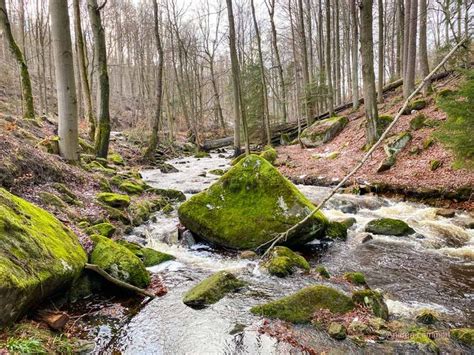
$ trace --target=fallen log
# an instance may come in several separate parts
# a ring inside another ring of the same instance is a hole
[[[145,290],[140,288],[118,279],[112,276],[98,266],[98,265],[86,263],[85,265],[85,269],[90,270],[95,272],[101,276],[108,281],[114,284],[119,287],[126,289],[141,295],[151,298],[155,298],[155,295]]]

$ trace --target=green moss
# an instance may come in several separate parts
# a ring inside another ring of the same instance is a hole
[[[81,153],[92,154],[96,153],[95,152],[94,146],[84,139],[79,137],[79,140],[78,140]]]
[[[96,234],[104,236],[110,238],[116,230],[116,228],[110,223],[106,222],[104,223],[100,223],[92,226],[85,229],[85,232],[90,235]]]
[[[187,292],[186,293],[183,298],[183,303],[194,308],[201,308],[217,302],[227,294],[245,286],[245,283],[236,278],[234,275],[226,271],[220,271],[203,280]]]
[[[41,200],[45,205],[52,206],[59,208],[64,208],[66,207],[66,203],[57,195],[56,194],[43,191],[44,192],[39,192],[38,195]]]
[[[337,239],[346,240],[347,238],[347,227],[345,224],[338,222],[332,221],[334,222],[330,222],[326,230],[326,236],[331,239]]]
[[[329,335],[333,338],[337,340],[343,340],[346,338],[347,334],[345,326],[342,324],[334,322],[331,322],[327,330]]]
[[[304,130],[301,135],[301,140],[305,146],[312,147],[318,146],[328,142],[338,135],[349,122],[347,117],[332,117],[324,120],[317,121],[312,125]]]
[[[211,242],[227,247],[237,249],[254,249],[271,240],[276,233],[284,232],[291,226],[299,222],[315,208],[309,200],[290,182],[285,178],[269,163],[264,159],[255,155],[250,155],[240,162],[206,190],[192,197],[181,205],[178,210],[180,221],[194,233]],[[316,238],[322,238],[328,221],[319,210],[315,215],[299,228],[291,233],[286,240],[288,244],[300,244]]]
[[[421,345],[427,348],[430,352],[439,353],[439,349],[436,343],[428,337],[428,335],[424,333],[415,333],[417,334],[413,334],[410,338],[410,341]]]
[[[137,200],[133,201],[133,202],[128,209],[129,214],[133,225],[139,225],[148,220],[151,214],[159,210],[167,204],[166,200],[165,200],[160,196],[152,198]]]
[[[95,245],[92,253],[90,257],[91,263],[96,264],[114,277],[141,288],[146,288],[150,282],[150,277],[142,261],[133,253],[125,247],[105,237],[97,235],[93,235],[91,238]]]
[[[455,94],[455,92],[453,90],[449,89],[443,89],[439,91],[438,91],[436,95],[436,96],[437,99],[441,99],[449,97],[451,95]]]
[[[119,189],[127,193],[132,194],[141,194],[145,189],[145,185],[135,180],[126,180],[119,185]]]
[[[357,304],[361,304],[371,308],[374,315],[387,321],[389,315],[388,311],[388,307],[384,301],[382,293],[375,291],[367,289],[365,290],[355,291],[352,296],[352,300]]]
[[[209,170],[208,173],[214,175],[220,176],[224,175],[226,171],[222,169],[211,169],[213,170]]]
[[[320,265],[316,267],[315,271],[322,277],[326,279],[329,279],[331,277],[329,273],[326,268],[322,265]]]
[[[313,316],[314,312],[320,309],[327,309],[334,313],[345,313],[353,309],[354,305],[350,298],[338,291],[330,287],[324,286],[310,286],[299,291],[291,295],[263,305],[253,307],[250,311],[254,314],[272,318],[277,318],[294,323],[306,323],[310,322]]]
[[[193,156],[196,158],[205,158],[210,157],[210,154],[207,152],[204,151],[200,151],[198,152]]]
[[[427,137],[427,138],[423,140],[423,149],[425,150],[432,146],[435,142],[435,140],[431,137]]]
[[[165,214],[170,214],[174,211],[174,207],[170,204],[166,204],[161,211]]]
[[[116,171],[113,169],[109,167],[105,167],[104,165],[97,161],[92,161],[84,166],[86,170],[91,171],[99,172],[108,175],[114,175]]]
[[[365,277],[363,273],[359,272],[346,272],[343,277],[348,281],[356,285],[365,285],[366,283]]]
[[[428,325],[433,324],[439,321],[439,314],[436,312],[429,309],[422,309],[416,316],[417,323],[418,322]]]
[[[414,233],[414,230],[410,227],[403,221],[397,219],[385,218],[380,219],[372,220],[366,226],[364,231],[375,234],[387,235],[400,236],[404,236],[409,235]]]
[[[127,225],[132,223],[131,222],[130,217],[129,218],[128,214],[121,210],[107,205],[100,202],[100,206],[107,212],[108,218],[110,220],[115,221],[119,221]]]
[[[113,193],[102,192],[102,193],[97,194],[97,199],[101,202],[111,207],[118,208],[124,208],[130,205],[130,197],[126,195],[121,194]]]
[[[149,191],[162,196],[168,199],[168,200],[177,201],[181,202],[186,200],[186,197],[184,193],[180,191],[172,189],[163,189],[153,188],[148,190]]]
[[[86,261],[86,255],[79,243],[76,235],[48,212],[0,188],[0,324],[8,322],[15,319],[24,313],[33,303],[37,303],[62,288],[69,286],[74,278],[78,276]]]
[[[154,266],[167,261],[173,260],[176,258],[175,257],[169,254],[161,252],[158,251],[150,248],[142,248],[141,251],[143,257],[142,259],[145,266],[148,267]]]
[[[277,246],[272,249],[269,258],[264,264],[270,274],[280,277],[285,277],[293,273],[294,269],[298,268],[309,272],[310,266],[308,262],[307,262],[305,258],[297,254],[288,248],[283,246]]]
[[[110,184],[107,178],[101,177],[99,180],[99,187],[100,191],[105,192],[112,192],[112,189]]]
[[[244,153],[240,155],[235,158],[231,161],[231,166],[233,166],[237,165],[240,161],[246,157],[246,154]]]
[[[474,346],[474,329],[470,328],[459,328],[455,329],[451,329],[450,332],[450,336],[461,343],[466,345],[472,347]]]
[[[421,113],[420,113],[410,120],[410,128],[413,130],[418,130],[424,127],[425,127],[425,123],[427,119],[425,115]]]
[[[124,160],[122,156],[120,154],[116,153],[113,153],[108,155],[108,160],[112,162],[113,164],[118,165],[124,165]]]
[[[427,103],[425,99],[417,99],[412,101],[408,104],[407,108],[404,113],[409,114],[414,110],[417,111],[424,109],[427,105]]]
[[[58,155],[59,153],[59,137],[57,136],[52,136],[44,139],[37,144],[38,146],[43,148],[47,153],[52,154]]]
[[[276,150],[273,147],[269,146],[265,146],[264,150],[260,153],[260,157],[264,158],[265,159],[271,164],[273,165],[275,162],[278,156],[278,154]]]
[[[438,168],[442,166],[442,162],[438,160],[431,160],[429,164],[430,164],[430,170],[433,171],[437,170]]]

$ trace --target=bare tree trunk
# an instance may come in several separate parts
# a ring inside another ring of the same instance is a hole
[[[420,5],[419,33],[419,49],[420,51],[419,56],[421,73],[424,78],[429,74],[429,68],[427,48],[427,0],[419,0],[420,2],[419,7]],[[431,88],[431,84],[428,80],[422,91],[424,96],[427,96]]]
[[[396,48],[396,75],[397,79],[402,77],[402,66],[403,50],[404,44],[403,46],[404,32],[404,17],[403,4],[403,0],[396,0],[396,24],[397,28],[396,33],[397,33]]]
[[[304,19],[303,4],[302,0],[298,0],[298,24],[300,34],[301,52],[303,79],[304,98],[303,105],[305,109],[305,114],[308,125],[310,125],[313,123],[312,110],[309,108],[312,106],[311,97],[311,91],[309,79],[308,56],[305,30]]]
[[[231,59],[232,73],[234,92],[234,105],[235,113],[234,136],[234,155],[240,155],[240,120],[242,123],[245,143],[246,155],[250,154],[249,138],[248,133],[246,118],[245,108],[243,104],[240,79],[240,70],[236,47],[236,39],[234,19],[232,4],[232,0],[226,0],[228,14],[229,30],[229,42]]]
[[[358,86],[359,78],[359,65],[358,60],[359,52],[358,47],[359,35],[358,31],[359,27],[357,9],[356,4],[356,0],[349,0],[350,4],[351,19],[352,25],[352,88],[352,95],[353,109],[356,110],[359,108],[359,90]]]
[[[383,0],[378,0],[378,69],[377,92],[377,99],[378,103],[383,103],[384,66],[384,23],[383,16],[384,12],[383,5]]]
[[[406,71],[403,83],[403,90],[404,98],[407,98],[414,89],[414,85],[416,64],[416,56],[417,20],[418,4],[417,0],[410,0],[410,13],[408,22],[409,26],[408,48],[407,55]]]
[[[87,120],[89,123],[89,137],[93,142],[95,135],[95,119],[93,111],[91,92],[87,73],[86,62],[86,56],[84,39],[82,29],[80,7],[79,0],[73,0],[74,15],[75,23],[74,30],[75,28],[75,34],[78,58],[77,57],[81,81],[81,85],[84,99],[85,107],[85,113]]]
[[[95,56],[97,62],[98,84],[98,100],[97,104],[98,108],[98,121],[95,144],[96,156],[103,158],[107,158],[108,152],[110,133],[111,128],[110,123],[109,100],[109,81],[107,63],[107,54],[104,29],[102,25],[101,16],[100,12],[103,8],[98,6],[97,0],[88,0],[88,12],[94,38]],[[106,4],[105,2],[102,6]]]
[[[164,55],[164,51],[162,45],[159,26],[158,17],[159,17],[157,0],[153,0],[154,26],[154,31],[156,43],[158,54],[158,60],[156,88],[156,105],[154,121],[153,122],[151,135],[147,150],[145,153],[145,156],[151,158],[155,151],[158,144],[158,132],[161,119],[162,106],[163,88],[163,77]]]
[[[271,145],[271,137],[269,117],[268,97],[265,72],[264,67],[263,57],[261,45],[261,40],[260,33],[255,12],[254,2],[255,1],[251,0],[251,9],[254,26],[256,34],[258,54],[259,58],[259,64],[261,80],[263,101],[263,123],[265,130],[266,141],[268,145]]]
[[[333,88],[332,82],[331,61],[331,27],[330,0],[326,0],[326,36],[327,34],[326,43],[326,72],[327,86],[328,108],[329,116],[333,116],[334,114]]]
[[[10,50],[14,57],[19,67],[20,72],[22,95],[22,99],[24,108],[23,113],[24,118],[29,119],[33,119],[35,116],[34,103],[33,99],[31,82],[27,64],[23,54],[20,48],[17,44],[14,38],[8,16],[5,0],[0,0],[0,27],[8,43]]]
[[[373,22],[372,14],[373,8],[373,0],[362,0],[360,4],[360,40],[361,48],[362,70],[364,97],[364,103],[367,121],[366,124],[366,139],[367,147],[372,146],[378,139],[377,125],[378,121],[378,115],[376,97],[374,68],[372,28]]]
[[[49,4],[49,8],[51,20],[51,28],[52,40],[55,62],[56,85],[58,102],[58,112],[59,120],[58,125],[59,145],[60,155],[67,160],[74,161],[78,161],[78,130],[77,109],[73,57],[70,30],[69,16],[67,2],[60,0],[50,0]]]

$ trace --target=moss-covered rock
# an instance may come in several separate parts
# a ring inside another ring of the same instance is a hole
[[[220,271],[203,280],[187,292],[186,293],[183,298],[183,303],[194,308],[201,308],[216,303],[228,293],[236,290],[244,286],[245,282],[239,280],[231,273],[227,271]]]
[[[116,229],[111,223],[105,222],[103,223],[96,224],[85,229],[85,232],[89,235],[98,234],[109,238],[113,235],[116,230]]]
[[[363,273],[359,272],[346,272],[343,276],[345,280],[346,280],[356,285],[365,285],[366,283],[365,277]]]
[[[318,273],[322,278],[329,279],[331,277],[327,269],[322,265],[318,265],[315,269],[316,273]]]
[[[275,162],[278,156],[278,154],[276,150],[271,146],[266,146],[262,152],[260,154],[261,157],[265,159],[270,163],[273,165]]]
[[[104,177],[101,177],[99,180],[99,187],[100,191],[105,192],[112,192],[112,188],[110,184],[109,180]]]
[[[90,258],[91,263],[95,264],[116,278],[141,288],[146,288],[150,282],[150,277],[142,261],[133,253],[125,247],[105,237],[98,235],[94,235],[90,238],[94,241],[94,248]]]
[[[472,328],[458,328],[454,329],[450,329],[450,337],[454,339],[461,343],[471,347],[474,347],[474,329]]]
[[[168,200],[181,202],[186,200],[186,196],[185,195],[182,191],[171,189],[164,189],[152,188],[147,190],[149,191],[162,196],[168,199]]]
[[[414,231],[408,224],[403,221],[397,219],[385,218],[377,219],[371,221],[366,225],[365,230],[367,232],[379,235],[407,236],[414,233]]]
[[[127,195],[112,193],[103,192],[98,194],[97,195],[97,199],[101,202],[111,207],[118,208],[124,208],[130,205],[130,197]]]
[[[145,267],[149,267],[154,266],[167,261],[174,260],[175,258],[174,256],[166,253],[160,252],[154,249],[143,247],[139,244],[126,241],[122,240],[118,240],[117,243],[125,247],[141,259]]]
[[[438,160],[434,159],[436,160],[431,160],[429,164],[430,164],[430,169],[431,171],[435,171],[436,170],[442,166],[442,162],[439,160]]]
[[[435,142],[435,140],[430,136],[425,139],[424,140],[422,144],[423,145],[423,149],[425,150],[432,146]]]
[[[436,312],[432,310],[428,309],[421,309],[416,315],[416,321],[423,324],[430,325],[438,322],[439,320],[439,314]]]
[[[263,264],[270,274],[280,277],[285,277],[293,273],[295,269],[301,269],[307,271],[310,269],[310,265],[303,256],[297,254],[290,249],[286,247],[282,246],[277,246],[272,249],[268,260]]]
[[[329,224],[326,231],[326,236],[331,239],[335,239],[346,240],[347,238],[347,226],[341,222],[333,221],[329,223]]]
[[[343,324],[335,322],[331,322],[329,326],[327,331],[328,331],[329,336],[337,340],[343,340],[346,338],[347,334],[346,328]]]
[[[112,162],[113,164],[118,165],[124,165],[124,160],[122,156],[120,154],[116,153],[113,153],[108,155],[108,160]]]
[[[214,175],[220,176],[224,175],[226,171],[222,169],[211,169],[213,170],[209,170],[208,173]]]
[[[347,117],[333,117],[323,120],[317,121],[307,128],[301,133],[301,141],[305,146],[310,147],[316,147],[328,142],[338,135],[348,123]]]
[[[244,153],[236,157],[231,161],[231,166],[233,166],[237,165],[240,161],[246,157],[246,154]]]
[[[410,101],[407,107],[403,112],[403,114],[407,115],[411,114],[412,111],[418,111],[424,109],[427,105],[427,103],[425,99],[418,99]]]
[[[92,154],[91,155],[95,153],[95,149],[93,145],[86,140],[82,138],[79,137],[78,141],[81,153],[90,154]]]
[[[389,315],[387,306],[385,302],[381,293],[368,289],[365,290],[355,291],[352,296],[353,302],[357,304],[361,304],[371,308],[374,315],[387,321]]]
[[[89,163],[84,166],[86,170],[91,171],[103,173],[103,174],[112,176],[113,175],[115,174],[116,170],[112,168],[106,166],[95,160]]]
[[[205,158],[210,157],[210,154],[208,152],[204,151],[200,151],[194,154],[195,159],[196,158]]]
[[[309,200],[290,182],[285,178],[269,163],[264,159],[255,155],[249,155],[230,170],[215,183],[206,190],[192,197],[180,206],[178,211],[180,220],[191,231],[206,240],[219,245],[236,249],[255,249],[274,238],[275,233],[285,232],[291,226],[299,222],[315,208]],[[304,243],[316,238],[322,238],[328,221],[319,210],[315,215],[289,235],[286,243],[291,245]]]
[[[148,220],[153,213],[159,210],[164,207],[168,202],[160,196],[156,197],[138,200],[134,200],[128,209],[129,214],[131,221],[133,225],[139,225]]]
[[[390,115],[384,114],[386,115],[379,115],[378,118],[378,122],[377,129],[379,136],[383,133],[393,120],[393,117]]]
[[[385,140],[384,150],[388,157],[395,155],[396,155],[411,141],[412,137],[410,133],[408,132],[402,132],[400,133],[390,137]]]
[[[415,116],[415,117],[411,119],[409,124],[411,130],[418,130],[424,127],[425,127],[425,123],[427,119],[425,115],[421,113],[420,113]]]
[[[169,203],[167,204],[163,207],[161,211],[165,214],[170,214],[174,211],[174,207],[170,204]]]
[[[0,326],[18,318],[30,307],[37,304],[43,299],[62,288],[69,286],[76,277],[78,277],[87,259],[84,251],[80,245],[76,235],[48,212],[0,188]]]
[[[38,193],[38,195],[40,199],[45,205],[49,206],[53,206],[59,208],[64,208],[66,207],[66,203],[57,195],[53,193],[52,193],[44,191]]]
[[[146,185],[145,185],[139,181],[133,180],[130,179],[123,182],[119,185],[119,189],[129,194],[142,194],[145,189]]]
[[[276,318],[295,323],[306,323],[310,322],[313,316],[314,312],[320,309],[327,309],[334,313],[343,314],[353,309],[354,305],[353,300],[342,293],[330,287],[317,285],[305,288],[291,295],[263,305],[253,307],[250,311],[254,314],[272,318]]]
[[[432,340],[430,339],[426,333],[420,332],[414,334],[410,336],[410,341],[419,345],[421,351],[422,350],[427,350],[430,352],[435,353],[439,353],[439,348],[437,344]]]

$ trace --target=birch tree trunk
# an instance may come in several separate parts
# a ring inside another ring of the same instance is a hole
[[[0,0],[0,27],[7,42],[11,52],[15,59],[18,65],[20,73],[23,107],[24,105],[23,113],[23,117],[27,119],[32,119],[35,117],[34,102],[32,92],[32,87],[28,67],[24,55],[14,38],[8,16],[5,0]]]
[[[88,7],[89,17],[92,29],[94,40],[95,57],[97,65],[98,87],[98,99],[97,104],[98,118],[98,122],[96,134],[95,144],[96,156],[103,158],[107,158],[108,152],[110,133],[111,128],[110,123],[109,100],[109,81],[107,63],[107,54],[104,29],[102,25],[101,16],[100,12],[102,8],[97,5],[97,0],[88,0]]]
[[[364,97],[364,102],[366,117],[366,139],[367,147],[372,146],[378,139],[377,125],[378,121],[378,115],[376,97],[374,68],[373,49],[373,39],[372,30],[373,20],[372,16],[373,4],[373,0],[362,0],[360,4],[360,42],[361,48],[362,70]]]
[[[72,46],[71,42],[70,27],[67,1],[61,0],[50,0],[49,7],[51,22],[52,45],[54,54],[55,62],[56,85],[58,104],[58,124],[59,146],[60,154],[65,160],[78,161],[78,130],[77,107]]]

